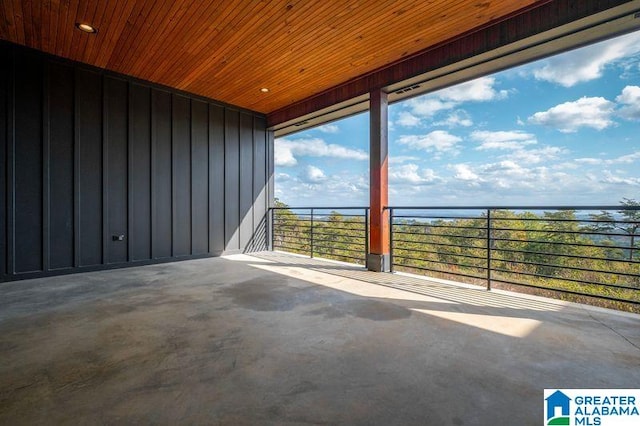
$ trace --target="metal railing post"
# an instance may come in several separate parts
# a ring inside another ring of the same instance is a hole
[[[486,239],[486,244],[487,248],[486,253],[486,264],[487,268],[486,272],[487,290],[491,290],[491,251],[492,247],[491,224],[491,209],[487,209],[487,216]]]
[[[367,258],[369,250],[369,210],[368,208],[364,208],[364,233],[365,241],[364,246],[365,244],[364,251],[364,262],[366,266],[366,264]]]
[[[312,207],[310,210],[311,214],[310,231],[310,257],[313,258],[314,256],[314,234],[313,230],[314,224],[314,210]]]
[[[393,217],[394,209],[390,207],[389,212],[389,270],[392,274],[394,272],[394,268],[393,243]]]
[[[274,244],[275,242],[274,234],[275,234],[274,230],[275,222],[275,211],[273,208],[269,208],[269,213],[268,240],[270,243],[269,251],[273,251],[275,246]]]

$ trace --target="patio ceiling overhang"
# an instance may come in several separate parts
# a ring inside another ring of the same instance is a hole
[[[35,1],[7,0],[0,3],[0,38],[66,58],[267,114],[269,125],[280,134],[365,109],[368,105],[368,92],[381,88],[390,93],[390,102],[455,81],[434,80],[436,72],[450,74],[446,67],[457,67],[457,71],[493,60],[503,60],[494,69],[510,65],[502,56],[617,18],[631,20],[640,6],[638,0],[519,0],[462,0],[454,2],[444,0],[350,1],[286,0],[262,1],[232,0],[222,2],[127,0],[116,2],[105,0]],[[606,37],[629,29],[617,23],[604,34],[592,34],[591,38]],[[80,23],[89,23],[98,30],[93,34],[82,33],[75,26]],[[537,56],[549,55],[549,49],[542,49]],[[456,79],[471,78],[462,73]],[[419,85],[415,90],[404,90]]]

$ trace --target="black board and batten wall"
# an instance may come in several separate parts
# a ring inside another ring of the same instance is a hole
[[[4,281],[39,276],[260,250],[267,246],[266,223],[272,173],[273,133],[267,130],[265,116],[174,90],[67,61],[5,42],[0,42],[0,235],[0,279]]]

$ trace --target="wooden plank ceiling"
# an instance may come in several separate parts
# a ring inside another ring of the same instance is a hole
[[[367,0],[228,0],[222,1],[180,0],[0,0],[0,38],[57,55],[264,113],[272,112],[408,57],[430,47],[543,2],[535,0]],[[98,29],[97,34],[85,34],[74,27],[75,23],[89,23]],[[262,87],[270,89],[267,93],[260,92]]]

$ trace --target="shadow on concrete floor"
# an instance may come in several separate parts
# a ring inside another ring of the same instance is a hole
[[[542,417],[543,388],[633,388],[640,382],[639,317],[479,289],[458,287],[406,276],[370,273],[360,268],[276,253],[262,253],[47,278],[0,284],[0,424],[156,423],[161,424],[433,424],[450,425],[539,424]]]

